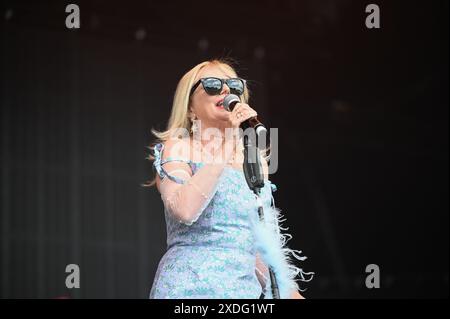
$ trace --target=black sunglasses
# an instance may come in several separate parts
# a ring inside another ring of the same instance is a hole
[[[240,96],[244,93],[245,84],[245,80],[240,78],[222,79],[217,78],[213,77],[208,77],[206,78],[202,78],[195,83],[190,92],[190,97],[196,89],[201,83],[203,87],[207,94],[212,95],[219,95],[222,91],[224,82],[230,89],[230,93]]]

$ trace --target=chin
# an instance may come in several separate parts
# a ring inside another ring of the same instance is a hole
[[[220,109],[216,107],[217,108],[214,112],[214,116],[217,120],[218,119],[226,121],[229,119],[229,112],[223,109]]]

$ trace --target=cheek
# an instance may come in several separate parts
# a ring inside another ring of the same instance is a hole
[[[202,103],[205,107],[209,107],[214,103],[215,97],[209,95],[205,93],[203,95],[202,93],[201,99]]]
[[[202,94],[202,95],[197,97],[195,101],[195,109],[198,115],[210,113],[212,111],[212,107],[214,103],[214,97],[206,94]]]

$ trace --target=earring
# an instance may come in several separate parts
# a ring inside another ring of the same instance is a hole
[[[191,120],[192,122],[191,126],[191,130],[190,128],[192,134],[196,134],[198,131],[198,129],[197,118],[195,114],[194,116]]]

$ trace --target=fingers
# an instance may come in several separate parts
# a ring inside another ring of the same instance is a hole
[[[253,109],[247,104],[243,103],[238,103],[233,110],[230,115],[230,120],[232,123],[233,127],[237,127],[243,122],[250,118],[257,116],[257,112]]]
[[[243,103],[238,103],[233,111],[235,111],[242,114],[248,115],[251,117],[258,115],[256,114],[258,113],[247,104]]]

